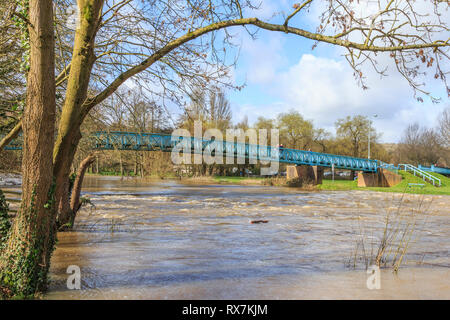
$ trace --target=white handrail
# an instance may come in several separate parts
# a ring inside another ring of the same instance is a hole
[[[441,180],[438,178],[414,166],[409,164],[399,164],[399,169],[402,165],[404,167],[404,171],[412,171],[415,176],[417,175],[415,174],[422,176],[423,180],[427,179],[431,180],[428,182],[431,182],[435,187],[437,182],[438,186],[441,186]]]

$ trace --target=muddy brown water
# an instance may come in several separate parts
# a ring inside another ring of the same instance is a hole
[[[255,186],[219,185],[195,185],[172,181],[148,182],[132,179],[124,180],[114,177],[86,177],[83,193],[92,200],[95,207],[86,206],[78,215],[74,232],[59,233],[57,248],[52,258],[50,291],[45,295],[46,299],[344,299],[450,299],[450,196],[406,195],[360,191],[330,192],[302,192],[297,189]],[[357,260],[355,269],[354,253],[358,239],[364,238],[366,253],[374,251],[382,232],[387,212],[397,212],[399,207],[404,215],[416,213],[418,217],[415,236],[398,274],[394,274],[390,269],[381,269],[380,290],[369,290],[366,285],[367,275],[363,260]],[[71,265],[79,266],[81,271],[81,290],[67,290],[67,268]],[[264,224],[251,224],[250,220],[269,220]]]

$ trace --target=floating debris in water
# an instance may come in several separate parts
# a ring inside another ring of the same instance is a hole
[[[252,224],[267,223],[270,221],[266,220],[251,220],[250,223]]]

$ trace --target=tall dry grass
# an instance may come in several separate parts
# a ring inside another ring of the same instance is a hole
[[[408,252],[412,245],[420,240],[423,227],[427,222],[429,215],[429,209],[432,203],[432,199],[427,204],[425,195],[421,195],[417,200],[417,196],[410,196],[413,200],[407,199],[405,193],[401,197],[397,206],[394,210],[388,208],[381,226],[375,225],[368,226],[364,224],[362,220],[358,218],[358,234],[355,240],[355,245],[347,262],[348,266],[355,269],[362,263],[366,269],[371,265],[375,265],[381,268],[392,268],[393,272],[398,272],[399,268],[404,262]],[[415,204],[412,206],[406,204]]]

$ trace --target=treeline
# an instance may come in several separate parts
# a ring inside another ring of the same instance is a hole
[[[370,136],[370,157],[389,163],[406,163],[427,165],[450,166],[449,155],[450,107],[438,116],[438,127],[429,129],[413,123],[406,128],[399,143],[390,146],[379,142],[382,135],[374,128],[371,118],[361,115],[349,116],[335,121],[335,134],[316,126],[312,120],[306,118],[299,112],[295,110],[280,114],[274,118],[259,117],[251,126],[246,115],[239,123],[233,123],[231,106],[224,92],[217,88],[205,90],[196,89],[190,94],[190,104],[183,108],[183,113],[176,120],[170,117],[166,108],[157,104],[139,88],[120,90],[91,112],[82,127],[82,138],[72,166],[72,171],[76,172],[83,159],[92,153],[92,141],[88,138],[93,131],[105,131],[148,132],[170,134],[176,128],[186,129],[194,137],[194,122],[201,122],[203,132],[213,128],[220,130],[224,137],[227,129],[266,129],[269,134],[271,129],[279,129],[279,143],[288,148],[365,158],[369,157],[369,134]],[[137,176],[143,177],[148,176],[170,177],[175,176],[243,175],[259,175],[261,166],[247,163],[231,165],[221,164],[191,164],[176,166],[172,164],[170,153],[161,152],[129,151],[114,150],[96,152],[96,159],[87,172],[108,175]],[[20,171],[21,151],[0,152],[0,170]],[[282,163],[281,171],[285,170]]]
[[[379,143],[380,135],[373,126],[369,118],[359,115],[336,120],[336,136],[316,126],[312,120],[306,119],[297,111],[293,110],[280,114],[274,119],[261,117],[251,126],[246,115],[239,123],[233,123],[231,105],[222,89],[194,89],[190,96],[190,104],[183,108],[183,113],[176,119],[169,118],[164,107],[156,104],[137,88],[122,91],[108,99],[106,103],[101,104],[83,125],[83,134],[86,138],[90,132],[101,130],[139,132],[170,133],[177,128],[186,129],[194,137],[194,122],[201,122],[202,133],[211,128],[220,130],[224,137],[227,129],[256,129],[279,129],[279,144],[289,148],[366,158],[368,154],[368,142],[370,133],[372,158],[388,162],[392,155]],[[135,152],[115,150],[100,152],[88,172],[103,174],[143,176],[184,176],[237,175],[260,174],[260,166],[247,163],[234,165],[218,164],[186,164],[175,167],[172,163],[170,153],[158,152]],[[83,139],[78,150],[73,166],[74,173],[84,157],[90,153],[90,143],[88,139]]]
[[[369,134],[370,136],[370,158],[396,164],[403,163],[446,166],[450,165],[449,157],[450,107],[438,116],[438,126],[432,129],[421,127],[417,124],[412,124],[406,128],[399,143],[392,145],[380,143],[382,134],[375,129],[372,121],[369,117],[361,115],[348,116],[335,121],[335,135],[315,125],[313,120],[307,119],[299,112],[295,110],[280,114],[275,118],[259,117],[254,124],[250,126],[247,115],[239,123],[233,123],[230,103],[222,90],[216,88],[212,90],[194,90],[190,97],[190,104],[184,108],[183,114],[176,119],[169,118],[165,109],[150,100],[138,89],[124,91],[113,97],[99,107],[89,121],[84,124],[85,137],[91,131],[103,130],[141,132],[170,133],[177,128],[187,129],[194,137],[194,121],[201,121],[203,133],[207,130],[213,128],[220,130],[224,136],[227,129],[265,129],[269,132],[273,129],[279,129],[279,143],[288,148],[366,158],[369,154]],[[260,166],[250,164],[220,165],[195,164],[176,166],[172,164],[170,153],[158,152],[133,152],[116,150],[101,152],[89,172],[108,174],[146,176],[191,176],[260,174]],[[74,163],[74,169],[90,151],[83,143]]]
[[[444,167],[450,167],[450,107],[447,107],[438,117],[438,125],[434,128],[429,128],[421,126],[417,123],[413,123],[406,128],[400,142],[397,146],[396,151],[392,159],[394,163],[408,163],[416,165],[434,165]]]

